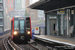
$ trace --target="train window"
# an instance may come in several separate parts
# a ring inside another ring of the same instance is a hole
[[[24,30],[24,20],[20,20],[20,30]]]
[[[30,20],[27,20],[26,23],[26,27],[29,28],[30,28]]]
[[[14,30],[19,30],[18,24],[19,26],[18,20],[17,20],[15,21],[14,22]]]

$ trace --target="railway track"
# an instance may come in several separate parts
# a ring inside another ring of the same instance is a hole
[[[29,44],[23,45],[25,44],[19,44],[21,45],[17,44],[19,46],[23,49],[21,50],[40,50],[36,48]]]
[[[41,45],[35,42],[31,42],[27,44],[15,44],[11,39],[11,37],[8,37],[4,39],[3,42],[3,43],[5,50],[48,50],[48,48]]]
[[[23,50],[21,48],[16,45],[13,41],[12,42],[10,37],[8,37],[4,39],[3,42],[3,43],[5,50]]]
[[[4,39],[3,42],[3,43],[5,50],[59,50],[57,48],[53,48],[48,46],[45,47],[45,46],[38,44],[40,43],[35,42],[31,42],[27,44],[15,44],[11,39],[11,37],[8,37]]]
[[[8,37],[4,39],[3,42],[3,43],[5,50],[40,50],[38,49],[32,45],[30,44],[15,44],[11,39],[11,37]]]

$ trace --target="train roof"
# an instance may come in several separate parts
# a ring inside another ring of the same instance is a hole
[[[30,18],[28,17],[12,17],[15,18]]]
[[[11,20],[11,21],[15,19],[20,19],[31,18],[29,17],[13,17]]]

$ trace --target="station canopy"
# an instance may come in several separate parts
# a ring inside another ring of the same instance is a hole
[[[48,11],[57,9],[64,8],[68,8],[75,7],[75,0],[41,0],[33,4],[28,6],[28,8],[35,9],[44,10]]]

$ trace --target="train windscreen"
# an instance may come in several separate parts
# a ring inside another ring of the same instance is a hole
[[[30,19],[28,18],[26,18],[26,27],[29,28],[30,28]]]
[[[24,30],[24,20],[20,20],[20,30]]]
[[[19,30],[19,24],[18,20],[15,20],[14,23],[14,30]]]

